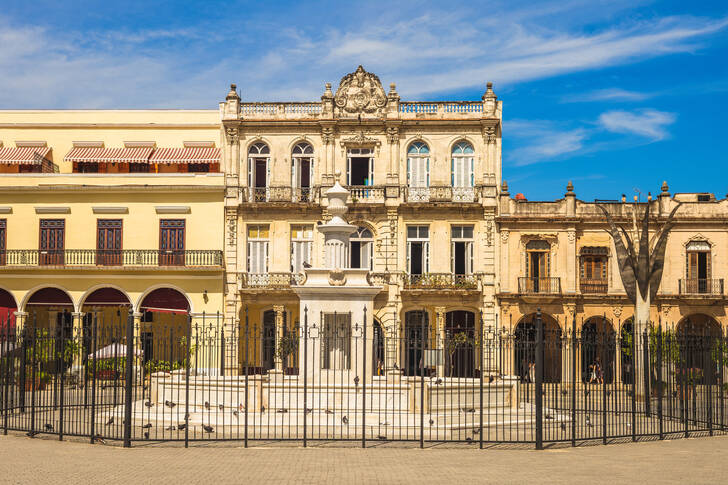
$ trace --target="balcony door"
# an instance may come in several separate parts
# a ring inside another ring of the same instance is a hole
[[[97,222],[97,248],[96,265],[120,266],[122,263],[122,220],[118,219],[99,219]]]
[[[186,263],[184,254],[185,248],[185,219],[171,219],[160,221],[160,247],[159,264],[163,266],[182,266]]]
[[[310,200],[313,170],[313,149],[311,145],[307,143],[299,143],[293,148],[292,167],[292,187],[294,190],[294,202],[305,202]]]
[[[549,289],[548,283],[549,267],[549,254],[550,246],[547,241],[539,240],[531,240],[526,245],[526,275],[528,278],[528,290],[538,293]]]
[[[429,226],[407,226],[407,257],[408,273],[411,275],[420,276],[429,272]]]
[[[451,270],[453,274],[462,276],[472,274],[473,270],[473,226],[453,226],[451,230]]]
[[[39,257],[39,264],[44,265],[64,265],[65,220],[61,219],[40,219],[40,226]]]
[[[265,143],[259,142],[251,146],[249,150],[248,167],[248,182],[251,192],[251,200],[254,202],[265,202],[268,198],[268,189],[270,178],[270,149]]]
[[[349,186],[370,186],[374,185],[374,161],[373,154],[371,149],[362,148],[360,149],[349,149],[347,156],[347,182]]]
[[[710,259],[710,246],[708,242],[704,241],[694,241],[688,244],[687,251],[687,291],[693,293],[708,293],[709,281],[711,277]]]

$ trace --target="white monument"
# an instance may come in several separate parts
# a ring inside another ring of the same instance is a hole
[[[317,380],[334,381],[342,383],[366,376],[367,381],[371,381],[372,372],[373,330],[373,298],[382,288],[370,284],[367,277],[368,269],[349,269],[349,238],[358,228],[344,220],[344,214],[348,211],[347,202],[349,192],[337,182],[325,194],[328,200],[328,212],[333,216],[328,222],[317,227],[324,237],[324,268],[310,268],[305,270],[306,279],[304,283],[294,288],[300,299],[300,315],[307,315],[308,335],[302,329],[299,349],[307,348],[306,356],[300,351],[299,372]],[[366,361],[366,371],[356,368],[363,366]]]

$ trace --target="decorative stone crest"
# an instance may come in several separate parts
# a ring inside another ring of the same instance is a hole
[[[399,128],[397,127],[387,127],[387,136],[389,144],[394,144],[398,142],[399,140]]]
[[[483,129],[483,138],[486,143],[490,144],[494,144],[496,141],[496,128],[493,126],[484,126]]]
[[[346,276],[343,270],[330,270],[328,277],[328,281],[331,286],[341,286],[345,285],[346,281]]]
[[[334,128],[332,127],[323,127],[321,137],[322,135],[322,140],[324,144],[328,144],[333,143],[334,139]]]
[[[371,73],[365,71],[361,65],[354,72],[347,75],[342,78],[334,98],[335,106],[340,114],[366,114],[381,115],[383,109],[387,103],[387,96],[378,77]]]
[[[226,134],[231,144],[235,144],[239,143],[239,129],[237,128],[231,127],[227,127],[226,130]]]

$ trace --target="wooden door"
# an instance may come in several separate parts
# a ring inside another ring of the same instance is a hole
[[[122,220],[118,219],[106,220],[108,219],[99,219],[97,222],[97,250],[96,265],[109,265],[118,266],[122,265]]]
[[[44,265],[64,265],[64,259],[65,219],[40,219],[40,226],[39,257],[39,264]]]
[[[160,220],[160,246],[159,265],[168,266],[183,266],[185,263],[185,219],[171,219],[169,220]]]

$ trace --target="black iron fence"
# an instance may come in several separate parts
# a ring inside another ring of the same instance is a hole
[[[728,363],[728,342],[720,332],[706,333],[643,326],[641,330],[617,333],[589,328],[576,332],[547,325],[539,318],[515,331],[475,324],[449,325],[439,330],[422,318],[407,321],[400,329],[383,329],[365,313],[357,318],[349,313],[304,314],[303,322],[243,321],[235,325],[218,316],[170,315],[164,322],[134,324],[133,319],[106,318],[102,312],[83,319],[81,327],[47,324],[48,318],[28,319],[20,330],[5,321],[0,338],[0,394],[2,429],[38,434],[86,437],[93,441],[118,441],[127,446],[143,441],[238,441],[246,446],[252,441],[350,441],[358,443],[409,441],[420,443],[459,442],[474,444],[513,443],[540,448],[557,443],[603,442],[711,434],[726,431],[726,395],[725,370]]]

